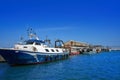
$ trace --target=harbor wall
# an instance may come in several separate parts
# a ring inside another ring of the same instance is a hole
[[[4,58],[0,55],[0,62],[5,62]]]

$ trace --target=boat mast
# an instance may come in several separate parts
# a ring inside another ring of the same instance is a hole
[[[47,35],[45,40],[44,40],[49,47],[51,44],[51,40],[47,38],[49,37]]]
[[[35,39],[39,40],[38,36],[36,34],[33,30],[32,28],[28,28],[27,32],[30,39],[36,38]]]

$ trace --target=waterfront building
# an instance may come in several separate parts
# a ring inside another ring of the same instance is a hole
[[[70,54],[73,55],[82,53],[83,50],[87,50],[89,48],[89,44],[82,42],[75,41],[73,40],[69,40],[71,41],[66,41],[68,42],[64,43],[64,47],[69,49],[70,50]]]

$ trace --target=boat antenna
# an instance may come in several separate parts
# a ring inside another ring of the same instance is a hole
[[[34,32],[32,28],[28,28],[27,32],[30,39],[34,38],[33,37],[37,39],[38,41],[39,39],[35,32]]]
[[[49,47],[51,44],[51,40],[47,38],[49,37],[47,35],[45,41],[48,45]]]
[[[21,41],[24,40],[23,36],[21,36],[20,39]]]

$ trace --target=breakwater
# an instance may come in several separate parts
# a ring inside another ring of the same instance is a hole
[[[0,62],[5,62],[4,58],[0,55]]]

